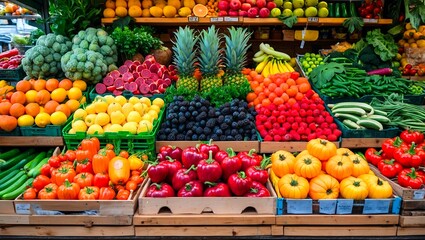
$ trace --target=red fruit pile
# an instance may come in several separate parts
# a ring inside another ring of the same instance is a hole
[[[380,16],[382,12],[383,5],[383,1],[381,0],[365,0],[361,5],[358,10],[361,17],[370,19],[373,18],[377,19],[381,17]]]

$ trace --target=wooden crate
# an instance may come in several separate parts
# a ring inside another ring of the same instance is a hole
[[[254,149],[258,152],[260,152],[260,145],[259,141],[214,141],[213,143],[219,146],[220,149],[226,149],[230,147],[236,152],[247,151],[251,151],[249,150]],[[156,141],[156,151],[158,152],[161,147],[164,146],[170,145],[178,147],[184,149],[188,147],[195,146],[201,142],[199,141]]]
[[[265,215],[276,214],[276,196],[274,193],[270,182],[267,183],[267,187],[272,195],[271,197],[263,197],[259,198],[249,197],[199,197],[189,198],[179,197],[157,198],[145,197],[148,188],[150,184],[150,179],[145,185],[139,198],[139,209],[138,213],[143,215],[160,214],[201,214],[205,213],[224,214],[252,214]]]
[[[97,226],[88,228],[84,226],[48,226],[44,225],[27,225],[23,226],[15,225],[2,226],[0,229],[0,236],[17,236],[40,237],[44,236],[49,237],[89,237],[125,237],[123,236],[134,237],[134,226]]]
[[[342,138],[341,144],[340,147],[351,148],[366,148],[370,147],[381,148],[382,142],[386,140],[388,138]]]
[[[397,236],[425,236],[425,228],[423,227],[409,227],[407,228],[399,226],[397,230]]]
[[[140,236],[145,237],[185,237],[183,236],[190,237],[207,237],[205,236],[213,237],[229,237],[233,236],[237,237],[244,236],[271,236],[271,226],[138,226],[134,228],[135,232],[135,236],[140,237]]]
[[[370,164],[369,165],[371,170],[379,177],[389,182],[393,189],[393,191],[396,195],[402,197],[403,201],[410,200],[418,200],[425,201],[425,189],[413,189],[405,188],[399,185],[395,180],[396,179],[390,179],[382,175],[380,171],[374,166]],[[422,206],[425,206],[425,204],[422,204]]]
[[[281,142],[274,142],[270,141],[264,142],[260,142],[260,152],[263,153],[271,153],[275,152],[279,150],[285,150],[291,152],[299,152],[306,149],[307,143],[308,142],[302,141]],[[341,142],[339,141],[335,141],[337,142],[332,142],[338,147],[339,147]]]
[[[83,226],[89,228],[95,226],[104,226],[108,225],[123,226],[127,226],[132,225],[133,217],[132,215],[115,216],[113,217],[108,216],[86,215],[29,215],[7,214],[0,214],[0,225],[33,225],[56,226],[60,225],[73,226]]]
[[[15,212],[14,207],[13,200],[0,200],[0,214],[14,214]]]

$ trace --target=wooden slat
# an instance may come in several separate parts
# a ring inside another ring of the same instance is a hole
[[[35,136],[37,137],[16,136],[9,136],[5,137],[0,137],[0,146],[11,146],[15,147],[22,146],[64,146],[64,142],[62,137],[53,137],[51,136],[47,137],[43,137]]]
[[[424,236],[425,234],[425,228],[423,227],[414,228],[410,228],[398,227],[397,232],[397,236],[419,236],[417,235]]]
[[[398,224],[402,227],[425,227],[425,216],[400,216],[400,224]]]
[[[254,149],[259,152],[260,150],[260,143],[257,141],[214,141],[214,144],[218,145],[221,149],[226,149],[230,147],[236,152],[245,151],[250,151],[248,150]],[[163,146],[171,145],[174,146],[179,147],[183,149],[191,146],[195,146],[201,142],[198,141],[156,141],[156,150],[159,151],[159,149]]]
[[[14,205],[12,200],[1,200],[0,203],[0,214],[14,214],[15,212],[15,210]]]
[[[341,147],[352,148],[358,148],[377,147],[381,147],[382,142],[386,140],[386,138],[343,138],[341,142]]]
[[[260,152],[263,153],[271,153],[275,152],[279,150],[285,150],[291,152],[299,152],[305,149],[306,149],[307,143],[308,142],[302,141],[293,141],[291,142],[260,142]],[[338,147],[340,146],[340,142],[332,142]]]
[[[193,226],[200,225],[227,225],[271,225],[275,224],[275,215],[244,215],[246,214],[238,215],[216,215],[212,214],[196,215],[168,215],[170,214],[162,215],[143,215],[135,214],[133,220],[133,224],[137,226],[142,225],[166,225],[170,226],[181,225],[189,225]]]
[[[27,215],[6,214],[1,214],[0,217],[0,225],[28,225],[29,223],[29,216]]]
[[[374,227],[370,226],[352,226],[349,225],[345,226],[292,226],[284,227],[284,236],[302,236],[306,237],[331,236],[342,236],[346,237],[353,236],[395,236],[397,232],[397,226],[388,226],[382,227],[378,226]]]
[[[107,216],[85,215],[28,215],[6,214],[2,214],[0,217],[0,224],[9,225],[42,225],[46,226],[57,225],[76,225],[89,227],[99,225],[120,225],[125,226],[132,225],[133,220],[133,216],[128,215],[126,216],[113,216],[115,217]]]
[[[4,226],[0,228],[0,236],[65,236],[89,236],[93,237],[100,236],[134,236],[134,226],[98,226],[89,228],[81,226],[56,226],[34,225],[29,226]]]
[[[276,217],[276,225],[397,225],[399,222],[399,215],[386,214],[384,215],[284,215]]]
[[[284,234],[284,227],[280,225],[279,226],[277,225],[272,225],[271,228],[271,232],[273,236],[283,236]]]
[[[208,236],[271,236],[271,226],[182,226],[178,227],[172,226],[135,226],[135,235],[148,237],[153,236],[160,236],[164,237],[169,236],[201,236],[205,237]]]

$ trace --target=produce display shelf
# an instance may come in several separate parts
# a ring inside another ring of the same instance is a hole
[[[7,214],[0,214],[0,225],[13,223],[15,225],[34,225],[57,226],[65,225],[72,226],[83,226],[89,228],[95,226],[103,226],[107,225],[122,226],[127,226],[132,225],[133,221],[133,216],[131,215],[114,216],[114,217],[109,216],[87,215],[29,215]]]
[[[285,150],[291,152],[299,152],[305,149],[307,144],[307,141],[297,141],[283,142],[263,141],[264,142],[260,142],[260,152],[263,153],[272,153],[279,150]],[[341,145],[342,139],[338,140],[340,141],[336,141],[332,142],[338,147],[342,146]]]
[[[342,138],[341,144],[340,147],[351,148],[364,148],[375,147],[380,148],[382,144],[387,138]]]
[[[219,146],[220,149],[224,149],[231,148],[236,152],[247,151],[254,149],[258,152],[260,152],[260,142],[258,141],[214,141],[213,143]],[[179,147],[183,149],[191,146],[195,146],[201,142],[199,141],[156,141],[156,151],[158,152],[161,147],[169,145]]]
[[[42,136],[35,136],[31,137],[23,136],[8,136],[6,137],[0,137],[0,146],[9,146],[13,147],[24,146],[32,147],[37,146],[37,147],[44,146],[64,146],[64,141],[62,137]]]
[[[107,226],[109,225],[88,227],[84,226],[71,226],[67,225],[59,226],[50,226],[43,224],[39,225],[5,225],[0,228],[0,236],[17,236],[40,237],[49,237],[49,239],[55,239],[52,237],[67,237],[62,239],[69,239],[68,237],[73,236],[78,237],[88,237],[86,236],[95,237],[122,237],[126,236],[130,237],[134,236],[134,225],[126,226]]]

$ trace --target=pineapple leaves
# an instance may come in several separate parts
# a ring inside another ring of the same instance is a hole
[[[251,32],[247,32],[247,28],[236,28],[232,26],[229,30],[229,35],[225,35],[225,41],[226,45],[225,52],[225,64],[228,72],[235,74],[240,72],[243,68],[246,63],[247,57],[247,50],[250,48],[251,44],[247,44],[252,34]]]
[[[172,48],[174,53],[173,58],[173,62],[176,67],[178,72],[180,76],[192,76],[193,72],[194,72],[196,60],[197,50],[195,47],[198,41],[198,36],[195,36],[195,31],[187,26],[184,28],[180,27],[175,33],[176,40],[171,42],[174,44]]]

